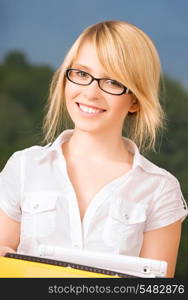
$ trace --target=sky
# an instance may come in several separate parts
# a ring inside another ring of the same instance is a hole
[[[154,42],[160,55],[163,71],[171,77],[177,80],[188,89],[188,0],[86,0],[0,0],[0,60],[1,62],[8,51],[16,50],[20,50],[24,52],[30,62],[38,64],[47,64],[56,69],[61,64],[66,53],[69,48],[81,32],[88,26],[95,23],[106,20],[123,20],[138,26],[150,36]]]

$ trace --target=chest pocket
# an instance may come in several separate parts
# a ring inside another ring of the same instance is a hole
[[[118,252],[123,254],[132,255],[138,255],[143,239],[143,233],[145,225],[146,219],[146,215],[147,205],[139,203],[133,203],[124,205],[124,207],[120,206],[111,205],[108,216],[106,220],[102,236],[105,244],[113,248]]]
[[[42,237],[48,236],[53,232],[55,228],[56,214],[56,208],[58,196],[57,193],[44,193],[30,193],[26,194],[24,198],[24,202],[22,208],[22,217],[21,230],[21,234],[25,236]]]

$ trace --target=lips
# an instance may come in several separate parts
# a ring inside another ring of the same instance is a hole
[[[105,112],[107,110],[94,106],[85,104],[76,102],[76,103],[82,112],[92,114],[97,114]]]

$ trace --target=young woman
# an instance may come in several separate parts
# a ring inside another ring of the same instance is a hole
[[[168,264],[168,277],[174,276],[181,233],[181,223],[188,213],[177,179],[167,171],[155,165],[142,156],[138,150],[154,148],[157,132],[163,125],[163,112],[158,99],[160,75],[160,61],[153,42],[143,31],[131,24],[120,21],[108,21],[89,26],[76,41],[68,53],[62,65],[56,73],[52,82],[47,113],[44,125],[47,140],[51,142],[61,129],[61,122],[65,116],[65,107],[74,124],[74,128],[63,131],[54,142],[44,147],[36,146],[14,153],[7,163],[0,177],[0,235],[1,255],[11,251],[35,255],[40,244],[53,245],[111,253],[165,260]],[[126,138],[121,134],[126,131]]]

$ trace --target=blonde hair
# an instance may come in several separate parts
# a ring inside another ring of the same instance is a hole
[[[104,21],[88,27],[82,33],[75,42],[67,54],[61,66],[55,73],[51,84],[46,116],[44,120],[45,141],[51,141],[62,129],[63,120],[68,120],[64,118],[67,113],[65,105],[65,98],[64,93],[66,80],[65,75],[65,70],[72,66],[78,54],[80,48],[85,41],[89,41],[95,46],[98,56],[100,62],[109,75],[122,83],[130,89],[139,105],[139,111],[128,114],[125,121],[126,125],[123,129],[123,133],[134,141],[140,149],[154,149],[158,130],[163,127],[164,113],[159,100],[159,90],[161,74],[161,67],[158,53],[151,39],[140,29],[129,23],[121,21]]]

